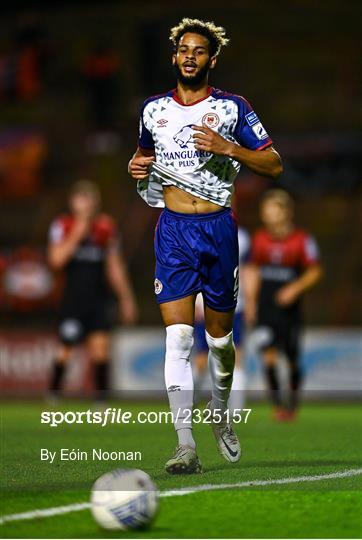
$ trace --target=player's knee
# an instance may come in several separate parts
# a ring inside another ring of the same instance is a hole
[[[277,365],[278,359],[278,353],[276,349],[272,348],[267,348],[262,351],[262,356],[263,362],[266,367],[273,367]]]
[[[290,369],[293,370],[299,370],[298,351],[294,349],[287,349],[286,351],[286,355]]]
[[[298,360],[295,358],[294,358],[288,362],[289,364],[289,369],[292,371],[299,371],[300,368]]]
[[[100,355],[92,355],[91,354],[90,359],[93,364],[104,364],[108,363],[109,359],[108,355],[102,354]]]
[[[221,339],[227,335],[232,331],[232,320],[216,320],[214,321],[208,321],[206,326],[207,330],[206,331],[209,335],[214,337],[215,338],[219,338]]]
[[[192,326],[185,324],[174,324],[166,327],[166,356],[170,359],[175,359],[175,360],[189,357],[194,341],[193,332],[194,334],[194,329]]]
[[[233,340],[233,333],[232,331],[225,335],[221,337],[214,337],[210,335],[206,330],[205,333],[206,339],[209,349],[222,351],[223,350],[229,350],[230,348],[234,349]]]
[[[207,331],[205,331],[206,339],[210,351],[216,359],[217,358],[224,367],[225,368],[233,369],[235,361],[235,350],[233,342],[233,331],[222,337],[214,337],[210,335]]]
[[[64,345],[60,347],[59,347],[56,354],[56,363],[64,365],[68,363],[71,357],[73,349],[73,347]]]
[[[110,342],[108,334],[91,334],[88,339],[87,346],[88,355],[94,363],[103,363],[107,362],[109,356],[110,350]]]
[[[109,361],[108,360],[109,356],[109,352],[108,347],[105,347],[101,348],[95,348],[90,350],[89,352],[89,356],[94,364],[104,364]]]

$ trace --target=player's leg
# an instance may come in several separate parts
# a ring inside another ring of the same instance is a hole
[[[232,327],[233,323],[234,311],[224,312],[218,312],[205,305],[205,312],[206,338],[209,348],[209,366],[212,384],[212,398],[206,408],[211,411],[210,419],[212,428],[218,448],[222,456],[229,462],[236,462],[240,459],[241,453],[239,440],[233,430],[230,420],[230,412],[227,416],[228,402],[233,378],[233,374],[235,362],[235,348],[234,348]]]
[[[209,349],[209,366],[212,383],[212,393],[211,406],[215,409],[220,409],[223,414],[226,410],[232,383],[235,360],[235,350],[233,340],[233,329],[234,313],[237,301],[239,282],[238,242],[237,227],[230,211],[224,211],[211,222],[205,224],[204,233],[206,239],[202,261],[204,309],[205,317],[206,339]]]
[[[94,375],[95,397],[96,401],[101,402],[108,398],[109,390],[109,366],[110,344],[110,334],[106,331],[99,330],[89,333],[86,343],[88,356],[93,365]]]
[[[84,326],[82,321],[73,309],[63,313],[58,328],[59,345],[56,354],[50,378],[49,393],[49,399],[56,399],[60,395],[67,365],[71,357],[74,346],[78,344],[83,339],[84,333]]]
[[[50,377],[49,392],[49,399],[57,399],[61,391],[67,365],[71,357],[73,350],[73,346],[60,343],[57,348],[57,350]]]
[[[273,415],[276,420],[283,420],[285,416],[285,412],[283,407],[280,384],[278,374],[279,351],[277,347],[273,345],[262,348],[261,355],[263,363],[266,382],[268,390],[269,398],[274,408]]]
[[[201,261],[201,270],[203,278],[203,292],[205,311],[205,334],[209,349],[209,367],[211,376],[212,392],[212,398],[208,407],[211,411],[211,424],[218,448],[223,457],[230,462],[239,461],[241,453],[239,442],[228,420],[227,408],[232,383],[235,360],[235,350],[233,340],[233,325],[234,313],[237,301],[239,281],[238,277],[239,263],[237,226],[229,209],[221,212],[211,221],[205,223],[202,232],[205,239]]]
[[[94,385],[95,393],[95,400],[100,403],[104,402],[107,398],[109,393],[109,377],[110,355],[110,331],[111,325],[108,315],[106,298],[100,297],[88,305],[83,317],[84,331],[86,338],[86,344],[88,356],[93,368]]]
[[[201,472],[201,466],[195,451],[196,446],[192,432],[193,381],[190,357],[194,340],[193,332],[195,294],[181,299],[160,304],[161,313],[166,330],[166,349],[164,375],[171,410],[173,414],[174,424],[178,439],[178,446],[175,454],[166,464],[166,471],[172,474],[193,473]]]
[[[284,410],[278,373],[278,366],[280,355],[280,349],[283,337],[283,318],[280,311],[265,303],[259,304],[258,313],[258,321],[256,329],[256,334],[258,337],[258,349],[263,367],[264,377],[267,389],[268,397],[273,406],[273,417],[277,420],[284,420]]]
[[[209,353],[208,358],[212,384],[212,392],[211,407],[224,413],[226,411],[232,383],[235,360],[235,350],[233,340],[233,334],[232,330],[233,324],[234,311],[225,312],[215,311],[205,304],[205,332],[206,338],[209,348]]]
[[[198,267],[197,238],[197,226],[194,222],[194,216],[170,211],[166,208],[161,215],[156,228],[154,241],[156,262],[155,275],[155,290],[156,298],[160,306],[161,313],[166,330],[165,381],[171,410],[174,418],[174,425],[177,435],[179,444],[172,459],[166,463],[166,471],[173,474],[182,473],[201,472],[201,467],[195,451],[195,443],[192,433],[193,381],[190,359],[191,351],[194,340],[194,322],[195,302],[196,294],[201,290],[201,282]]]
[[[244,320],[241,312],[235,314],[233,326],[233,336],[235,348],[235,363],[232,386],[228,406],[230,411],[239,410],[238,412],[243,409],[245,400],[245,390],[246,386],[245,373],[243,362],[243,349],[242,344],[244,336]]]
[[[175,429],[177,433],[179,444],[188,445],[195,448],[195,442],[192,435],[191,411],[193,406],[193,379],[190,358],[192,348],[194,341],[194,330],[193,325],[195,296],[191,295],[185,298],[160,304],[160,310],[166,330],[166,350],[164,372],[166,386],[171,410],[173,414]]]
[[[302,372],[299,358],[300,354],[299,347],[299,342],[300,326],[296,321],[295,323],[291,324],[287,332],[284,350],[289,364],[289,386],[290,390],[288,408],[288,416],[290,419],[294,418],[299,404],[300,392],[302,381]]]

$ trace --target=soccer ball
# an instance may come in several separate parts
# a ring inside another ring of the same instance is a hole
[[[91,511],[94,518],[103,529],[117,530],[138,529],[143,528],[151,523],[158,509],[159,492],[147,473],[141,470],[133,469],[118,469],[107,473],[98,478],[92,487],[91,498]]]

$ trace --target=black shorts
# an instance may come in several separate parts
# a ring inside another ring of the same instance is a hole
[[[70,306],[65,306],[62,310],[59,318],[58,335],[61,342],[65,345],[75,345],[80,343],[91,333],[99,331],[110,331],[111,326],[106,303],[102,302],[95,302],[90,305],[81,307],[76,305]]]
[[[293,362],[297,361],[300,349],[300,343],[301,323],[299,314],[295,313],[290,313],[280,309],[268,314],[262,312],[258,318],[257,329],[260,334],[260,349],[264,350],[270,347],[274,347],[284,352],[289,360]]]

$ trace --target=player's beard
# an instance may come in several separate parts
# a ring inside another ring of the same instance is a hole
[[[199,86],[207,77],[210,66],[210,62],[206,62],[208,63],[198,71],[195,75],[191,76],[184,76],[176,62],[173,66],[173,69],[177,80],[182,84],[186,86],[193,87]]]

